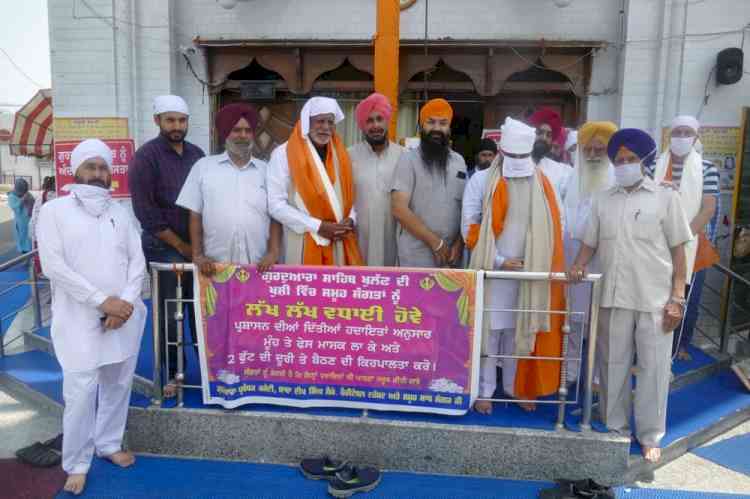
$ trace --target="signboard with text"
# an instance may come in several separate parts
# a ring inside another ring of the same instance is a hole
[[[128,118],[106,117],[90,117],[68,118],[54,117],[54,140],[59,142],[74,141],[79,141],[89,138],[98,138],[102,140],[113,139],[121,139],[129,137],[128,122]]]
[[[478,389],[479,339],[481,312],[481,286],[474,271],[425,269],[377,269],[278,265],[261,275],[253,266],[221,265],[215,276],[196,279],[196,296],[200,296],[201,306],[196,308],[204,403],[231,408],[250,403],[278,404],[299,407],[344,407],[464,415]]]
[[[133,139],[124,140],[102,140],[112,149],[113,155],[112,178],[112,195],[116,198],[130,197],[128,181],[128,165],[134,154],[135,148]],[[54,147],[55,177],[58,195],[64,195],[63,187],[74,182],[74,173],[71,168],[70,157],[73,150],[80,141],[70,141],[68,142],[55,142]]]

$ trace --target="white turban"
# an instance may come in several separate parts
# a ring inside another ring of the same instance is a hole
[[[310,126],[310,118],[325,114],[333,114],[335,123],[337,124],[344,120],[345,116],[335,99],[326,97],[312,97],[306,102],[301,111],[300,119],[302,136],[308,135]]]
[[[696,132],[696,135],[699,131],[700,125],[698,121],[695,117],[687,115],[681,115],[674,118],[671,124],[671,129],[673,130],[679,127],[686,127],[690,128]]]
[[[75,173],[82,164],[88,160],[95,158],[100,158],[104,160],[111,171],[113,160],[113,154],[110,148],[105,143],[98,139],[86,139],[77,145],[73,150],[71,154],[71,170]]]
[[[564,148],[567,152],[572,146],[577,145],[578,141],[578,132],[575,130],[570,130],[567,136]]]
[[[184,114],[189,116],[189,110],[187,104],[181,97],[174,95],[162,95],[154,98],[153,103],[153,107],[154,115],[157,115],[168,112],[175,112]]]
[[[501,127],[501,132],[500,149],[505,152],[512,154],[527,154],[531,153],[536,137],[536,132],[535,128],[529,126],[517,120],[507,117],[504,124]]]

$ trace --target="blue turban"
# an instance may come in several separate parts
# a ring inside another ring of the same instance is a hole
[[[649,166],[654,163],[657,151],[655,142],[649,134],[639,129],[629,128],[618,130],[613,134],[609,140],[607,148],[607,152],[610,159],[613,163],[617,154],[621,147],[625,147],[640,158],[644,166]]]

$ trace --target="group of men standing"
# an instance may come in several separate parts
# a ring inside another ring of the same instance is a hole
[[[217,261],[257,265],[261,272],[275,264],[429,267],[462,267],[467,249],[471,269],[568,273],[571,282],[579,280],[588,272],[604,272],[597,348],[602,416],[610,430],[628,431],[631,369],[637,353],[636,433],[647,459],[655,460],[664,431],[672,335],[683,314],[685,291],[699,236],[716,208],[710,197],[718,183],[695,150],[698,122],[682,117],[674,122],[671,149],[651,168],[657,147],[646,132],[594,121],[567,135],[563,148],[571,153],[573,166],[549,159],[554,143],[561,144],[562,122],[551,109],[540,109],[526,123],[507,117],[499,146],[485,140],[470,179],[464,159],[450,148],[452,108],[443,98],[427,101],[420,111],[420,146],[407,150],[387,138],[392,109],[386,97],[376,92],[359,103],[354,114],[365,141],[346,149],[335,128],[345,117],[335,100],[316,96],[306,102],[287,142],[274,149],[268,164],[252,154],[259,115],[251,105],[236,102],[219,110],[214,121],[225,152],[209,157],[186,139],[190,114],[186,103],[178,96],[161,96],[154,100],[154,120],[161,134],[138,149],[129,172],[133,209],[142,229],[140,235],[124,209],[110,198],[112,153],[101,140],[85,140],[71,154],[76,183],[66,188],[71,194],[44,205],[39,221],[41,263],[54,288],[52,336],[63,369],[65,401],[63,467],[69,475],[66,490],[81,493],[93,452],[125,467],[135,459],[121,448],[131,382],[146,313],[139,294],[148,262],[192,263],[209,276]],[[564,317],[566,282],[521,280],[491,280],[485,291],[490,311],[484,322],[479,397],[491,399],[497,388],[497,367],[502,367],[502,390],[527,410],[534,410],[534,399],[554,393],[560,385],[560,362],[533,357],[561,357]],[[170,348],[166,397],[175,395],[177,348]],[[588,304],[587,287],[574,286],[571,308],[585,314]],[[175,276],[163,274],[159,306],[174,296]],[[573,350],[580,348],[583,334],[580,327],[566,337]],[[493,411],[490,400],[477,400],[475,410],[486,415]],[[170,321],[159,333],[175,342],[176,331]],[[578,363],[568,362],[568,382],[578,378]],[[188,277],[183,282],[186,300],[191,298],[192,287]],[[516,313],[522,309],[553,312]]]

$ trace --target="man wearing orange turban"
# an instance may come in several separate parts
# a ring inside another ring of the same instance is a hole
[[[391,188],[391,202],[393,215],[400,226],[397,239],[398,262],[401,267],[438,267],[455,266],[459,261],[463,251],[463,242],[460,231],[461,204],[467,175],[464,159],[452,150],[449,143],[453,112],[449,103],[443,99],[433,99],[424,104],[420,112],[421,139],[419,147],[405,152],[401,156],[396,167]]]
[[[396,266],[396,224],[391,212],[390,199],[390,183],[397,163],[403,150],[400,145],[388,141],[388,130],[392,109],[387,97],[378,93],[373,93],[357,105],[355,112],[358,127],[363,132],[364,140],[349,148],[348,152],[352,162],[352,172],[357,195],[355,205],[358,218],[357,236],[363,260],[368,266]]]

